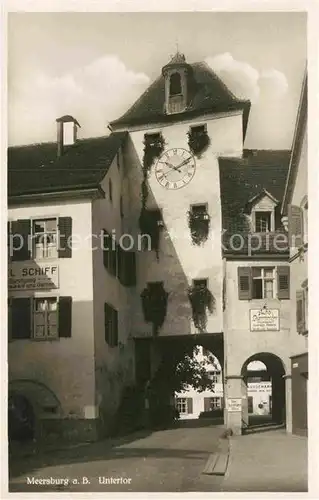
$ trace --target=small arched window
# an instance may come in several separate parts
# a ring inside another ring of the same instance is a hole
[[[179,73],[174,73],[171,75],[170,82],[170,96],[172,96],[177,95],[182,93],[181,84],[181,77]]]

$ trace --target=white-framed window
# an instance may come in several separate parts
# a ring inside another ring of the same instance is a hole
[[[176,406],[179,413],[180,414],[187,414],[188,412],[187,398],[177,398],[176,402]]]
[[[270,211],[256,211],[255,214],[255,232],[259,233],[268,232],[272,231],[272,212]]]
[[[221,380],[221,372],[219,371],[213,371],[209,372],[210,377],[213,383],[219,383]]]
[[[219,397],[214,397],[210,398],[210,404],[211,410],[220,409],[221,407],[221,398]]]
[[[42,219],[36,219],[32,220],[32,230],[33,252],[33,258],[38,259],[57,258],[58,254],[57,242],[58,240],[58,227],[57,218],[44,218]]]
[[[33,298],[33,337],[36,339],[53,339],[58,338],[58,302],[56,297],[48,297],[44,298],[43,297],[39,298]]]
[[[257,299],[274,298],[275,294],[275,269],[272,267],[252,267],[252,298]]]

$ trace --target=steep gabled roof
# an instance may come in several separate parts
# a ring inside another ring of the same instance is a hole
[[[111,126],[114,130],[128,127],[132,125],[140,125],[158,122],[170,122],[178,120],[186,120],[201,115],[207,114],[213,112],[219,112],[235,110],[244,110],[244,137],[246,132],[250,107],[250,101],[236,98],[221,80],[209,67],[206,63],[201,62],[188,65],[192,68],[195,85],[193,97],[186,111],[175,114],[166,114],[164,109],[165,99],[165,80],[163,76],[158,77],[132,106],[127,112],[118,119],[111,122]]]
[[[245,214],[248,202],[255,196],[259,195],[261,191],[266,190],[272,197],[281,202],[283,197],[290,156],[290,151],[284,150],[278,151],[266,150],[254,151],[254,153],[245,150],[243,159],[219,158],[222,217],[222,227],[232,233],[237,232],[247,232],[249,229],[247,225],[247,219]]]
[[[102,137],[80,140],[66,149],[62,156],[57,157],[57,143],[46,143],[12,147],[8,148],[8,197],[28,194],[49,193],[60,191],[84,188],[97,187],[106,174],[118,150],[126,136],[126,132],[118,132],[106,137]]]

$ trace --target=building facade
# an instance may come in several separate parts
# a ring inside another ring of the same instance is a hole
[[[156,80],[127,112],[109,125],[111,133],[108,137],[77,140],[78,121],[68,115],[57,119],[57,143],[8,148],[10,244],[16,235],[22,235],[23,242],[31,237],[31,245],[9,253],[9,388],[13,415],[19,397],[29,401],[40,432],[54,435],[63,428],[64,435],[98,436],[110,432],[118,425],[121,415],[131,422],[143,409],[146,384],[155,379],[164,381],[171,355],[199,344],[213,353],[221,366],[225,424],[239,434],[248,421],[249,362],[258,360],[266,365],[272,386],[272,414],[275,421],[289,422],[290,385],[285,381],[290,369],[289,347],[291,297],[289,255],[280,214],[290,155],[290,151],[252,151],[244,148],[251,102],[236,98],[205,63],[188,64],[184,56],[177,52]]]
[[[308,374],[308,238],[308,189],[307,138],[307,77],[305,77],[303,85],[294,137],[291,158],[282,207],[282,214],[288,224],[290,239],[290,265],[292,286],[291,291],[291,324],[289,340],[291,362],[290,367],[290,379],[292,395],[291,400],[291,418],[288,423],[288,431],[303,435],[307,434],[307,396]]]

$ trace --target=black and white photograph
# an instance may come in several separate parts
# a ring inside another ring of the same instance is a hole
[[[300,10],[264,11],[178,11],[172,11],[12,11],[7,13],[7,146],[5,150],[7,249],[6,253],[7,304],[5,308],[6,402],[7,427],[4,437],[8,451],[8,493],[153,493],[308,492],[308,108],[309,64],[307,52],[307,12]]]

